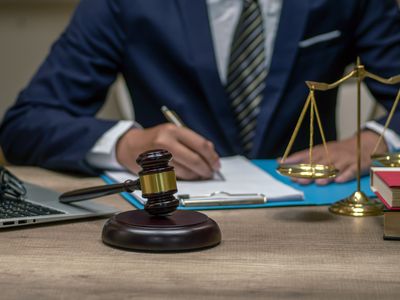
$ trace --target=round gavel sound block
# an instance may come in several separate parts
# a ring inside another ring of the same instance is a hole
[[[167,150],[152,150],[139,155],[137,162],[143,169],[139,173],[140,187],[142,191],[142,196],[148,200],[143,210],[128,211],[116,215],[109,219],[104,226],[102,234],[103,242],[112,246],[131,250],[164,252],[169,251],[187,251],[207,248],[218,245],[221,240],[221,232],[216,222],[201,213],[193,211],[175,211],[180,202],[172,195],[177,192],[175,173],[173,167],[168,165],[172,156]]]

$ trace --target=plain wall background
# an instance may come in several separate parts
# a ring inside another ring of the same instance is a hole
[[[66,25],[74,8],[79,1],[75,0],[0,0],[0,85],[0,119],[5,111],[15,100],[18,93],[27,83],[47,54],[52,43],[59,35]],[[356,124],[355,119],[356,106],[355,99],[355,85],[351,83],[345,85],[340,92],[338,127],[340,138],[346,137],[354,133]],[[108,118],[121,118],[120,113],[112,95],[98,116]],[[366,119],[372,109],[373,105],[368,93],[364,93],[363,112],[363,118]]]
[[[66,26],[73,11],[79,0],[0,0],[0,80],[0,120],[3,116],[5,111],[15,100],[20,90],[26,85],[46,56],[49,51],[50,47]],[[120,116],[118,109],[110,99],[102,110],[99,115],[106,118],[119,118]]]

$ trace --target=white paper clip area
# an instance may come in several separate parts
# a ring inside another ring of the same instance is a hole
[[[219,206],[232,205],[255,204],[263,204],[267,202],[267,199],[265,195],[260,193],[236,194],[233,194],[222,191],[218,191],[210,194],[199,195],[179,194],[178,193],[177,197],[180,202],[182,206]]]

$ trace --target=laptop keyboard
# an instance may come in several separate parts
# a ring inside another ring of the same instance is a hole
[[[66,213],[60,211],[39,205],[31,203],[27,201],[19,200],[8,200],[2,199],[0,202],[0,219],[4,219],[24,217],[41,216],[64,214]]]

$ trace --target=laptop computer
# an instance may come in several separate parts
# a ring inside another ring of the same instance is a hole
[[[111,215],[119,211],[115,208],[95,203],[91,201],[85,201],[69,204],[60,203],[58,199],[60,194],[56,192],[33,184],[23,183],[16,179],[21,185],[25,189],[24,194],[19,197],[10,197],[4,193],[0,193],[0,228],[6,228],[29,225],[83,218],[95,217]]]

